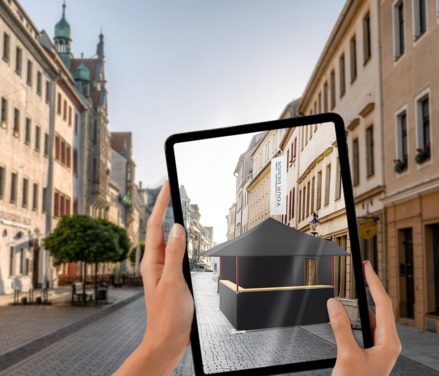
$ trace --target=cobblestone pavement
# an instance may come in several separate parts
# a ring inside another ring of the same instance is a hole
[[[48,376],[101,376],[113,374],[140,343],[144,335],[147,321],[144,299],[140,298],[131,303],[73,334],[68,336],[43,350],[25,359],[4,371],[0,372],[0,376],[37,376],[41,375]],[[416,362],[405,357],[400,356],[391,376],[407,376],[412,375],[439,376],[439,372]],[[194,376],[191,350],[189,349],[171,376]],[[332,373],[331,369],[288,374],[292,376],[328,376]],[[323,326],[315,328],[320,336],[328,336],[327,328]],[[148,370],[145,370],[145,375],[148,375]],[[233,338],[241,336],[235,334]]]
[[[59,330],[69,324],[107,308],[111,307],[111,304],[98,306],[99,307],[89,306],[85,307],[71,306],[70,301],[71,294],[69,292],[64,301],[58,298],[53,305],[41,306],[34,305],[24,306],[0,306],[0,356],[50,333]],[[140,292],[140,289],[109,289],[109,300],[114,302],[126,299]]]

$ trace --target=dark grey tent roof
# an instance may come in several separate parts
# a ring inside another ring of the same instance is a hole
[[[272,218],[269,218],[260,224],[243,234],[234,239],[230,240],[199,254],[199,256],[208,257],[258,257],[265,256],[269,257],[280,256],[310,256],[314,257],[331,256],[349,256],[349,254],[334,242],[312,236],[292,228]]]

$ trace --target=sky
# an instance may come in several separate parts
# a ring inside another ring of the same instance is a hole
[[[95,53],[101,26],[105,37],[106,75],[108,95],[109,131],[133,131],[133,151],[136,164],[136,182],[142,181],[144,186],[154,187],[167,175],[163,144],[170,134],[273,120],[278,119],[288,103],[301,96],[346,0],[314,0],[310,1],[290,0],[123,0],[67,0],[66,17],[72,28],[72,50],[75,56],[92,57]],[[39,30],[45,29],[52,38],[55,24],[61,19],[62,0],[21,0],[22,5]],[[236,165],[236,153],[226,153],[227,164]],[[221,193],[210,186],[212,197],[216,197]],[[198,168],[196,159],[192,161],[194,170]]]

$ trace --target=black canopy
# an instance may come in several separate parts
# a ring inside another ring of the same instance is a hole
[[[236,238],[223,243],[199,254],[199,256],[206,257],[258,257],[265,256],[269,257],[278,256],[310,256],[314,257],[331,256],[349,256],[349,254],[334,242],[315,237],[292,228],[270,217],[252,229]]]

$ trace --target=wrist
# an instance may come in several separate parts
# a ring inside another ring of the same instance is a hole
[[[148,358],[155,363],[159,358],[160,360],[159,364],[162,366],[164,374],[170,374],[176,365],[172,366],[175,362],[180,360],[180,355],[172,345],[172,341],[167,341],[161,336],[147,330],[141,345],[142,351],[146,354],[148,354]],[[172,368],[169,373],[165,373],[168,366]]]

